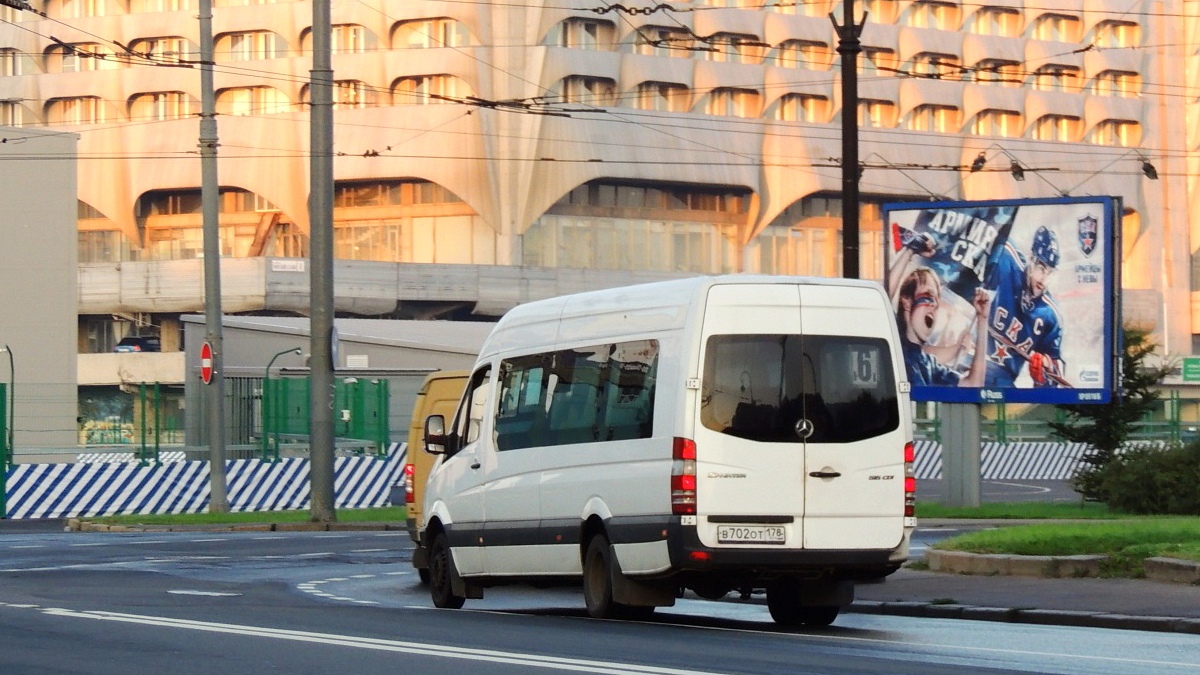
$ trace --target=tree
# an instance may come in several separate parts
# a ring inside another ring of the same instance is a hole
[[[1159,393],[1154,389],[1172,369],[1172,365],[1164,361],[1157,365],[1146,363],[1158,348],[1146,329],[1127,324],[1123,329],[1123,349],[1121,357],[1121,372],[1116,375],[1119,383],[1118,390],[1110,402],[1103,404],[1074,404],[1058,406],[1067,414],[1064,422],[1050,422],[1053,434],[1069,442],[1084,443],[1092,449],[1081,458],[1082,467],[1073,480],[1073,488],[1087,499],[1107,501],[1100,484],[1099,473],[1113,458],[1145,416],[1157,408]]]

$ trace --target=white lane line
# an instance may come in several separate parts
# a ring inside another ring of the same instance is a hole
[[[52,616],[87,619],[192,630],[241,636],[249,636],[397,653],[406,653],[441,658],[502,664],[608,675],[633,675],[643,673],[658,675],[717,675],[712,671],[701,671],[626,663],[547,656],[507,651],[476,649],[472,648],[314,632],[287,630],[245,625],[186,620],[102,611],[80,611],[58,608],[44,608],[41,612]]]
[[[357,549],[349,551],[352,553],[366,553],[383,552],[387,552],[392,549],[380,548],[375,548],[373,549]]]
[[[200,538],[190,540],[191,543],[201,543],[218,542],[222,542],[229,541],[229,538]]]
[[[322,535],[315,535],[314,538],[321,539],[333,539],[348,538],[350,535],[340,534],[326,534]]]
[[[243,595],[240,593],[193,590],[181,589],[179,590],[168,590],[167,594],[215,597],[237,597]]]
[[[408,536],[407,533],[401,532],[386,532],[382,533],[376,533],[370,536],[381,537],[391,537]]]
[[[257,537],[253,537],[252,540],[259,541],[264,541],[277,540],[286,539],[282,536],[259,536]]]
[[[6,548],[13,549],[34,549],[45,548],[45,545],[13,545]]]

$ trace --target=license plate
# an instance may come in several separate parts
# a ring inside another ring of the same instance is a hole
[[[718,543],[749,544],[764,544],[781,545],[786,543],[785,527],[778,526],[720,525],[717,529],[717,535]]]

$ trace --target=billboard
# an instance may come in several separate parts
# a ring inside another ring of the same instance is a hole
[[[1120,200],[1110,197],[886,204],[882,214],[891,236],[886,238],[886,285],[896,316],[913,400],[980,403],[997,402],[1062,404],[1108,402],[1114,386],[1119,305],[1116,301],[1118,258],[1116,218],[1120,212]]]

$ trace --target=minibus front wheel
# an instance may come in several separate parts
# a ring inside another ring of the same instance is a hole
[[[465,596],[455,595],[453,587],[453,578],[455,574],[453,566],[453,561],[447,539],[444,533],[439,532],[434,538],[430,550],[429,565],[428,569],[431,598],[436,608],[459,609],[465,604]]]

